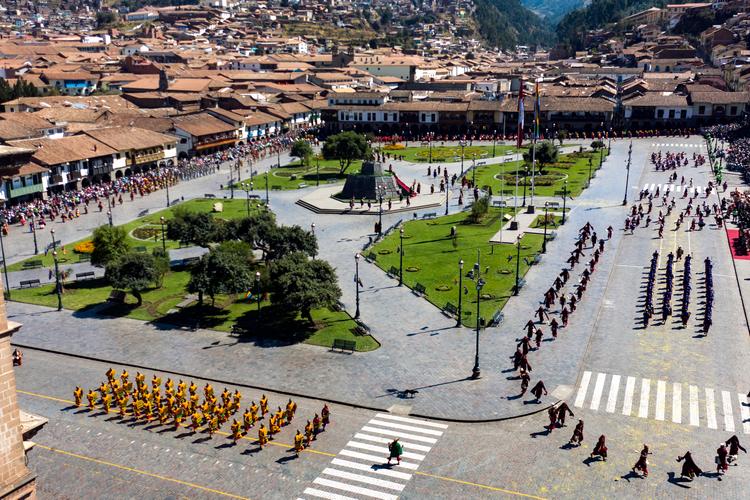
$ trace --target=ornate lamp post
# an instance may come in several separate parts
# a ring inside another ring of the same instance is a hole
[[[58,301],[58,305],[57,310],[61,311],[63,307],[61,294],[62,292],[61,288],[59,268],[58,255],[56,251],[53,251],[53,255],[55,271],[56,293]]]
[[[477,297],[476,326],[475,359],[471,377],[473,379],[478,379],[481,375],[479,363],[479,347],[480,325],[480,307],[481,291],[485,283],[483,279],[478,278],[476,283]]]
[[[113,219],[111,210],[108,210],[107,213],[109,225],[111,227],[113,227]]]
[[[162,215],[160,218],[161,229],[162,241],[162,245],[164,253],[166,254],[166,247],[165,226],[165,219]]]
[[[399,254],[400,258],[399,275],[399,286],[403,286],[403,256],[404,252],[403,248],[404,230],[402,227],[400,230],[400,250]]]
[[[37,240],[36,231],[35,217],[33,213],[32,213],[30,217],[30,222],[33,235],[34,247],[34,254],[37,255],[38,253],[38,244]]]
[[[261,290],[260,283],[261,273],[257,270],[255,274],[256,293],[257,299],[256,298],[257,305],[257,318],[259,322],[261,318]]]
[[[459,276],[458,299],[458,310],[456,327],[461,327],[462,309],[462,292],[463,288],[462,283],[462,277],[463,273],[464,261],[461,259],[459,262]]]
[[[3,271],[5,279],[5,291],[9,300],[10,298],[10,288],[9,284],[7,266],[4,249],[4,243],[3,228],[5,224],[5,219],[1,217],[0,222],[0,250],[2,254]]]
[[[517,252],[516,261],[516,268],[515,285],[513,295],[516,296],[519,294],[519,287],[520,281],[519,283],[520,265],[520,249],[521,235],[518,235],[516,239]]]
[[[356,307],[354,319],[358,319],[360,316],[360,309],[359,286],[359,274],[358,267],[360,256],[358,252],[355,256],[355,287]]]

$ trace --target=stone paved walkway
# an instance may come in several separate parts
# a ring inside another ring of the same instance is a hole
[[[622,220],[623,210],[617,202],[589,207],[596,200],[617,198],[612,194],[621,190],[626,143],[620,143],[570,214],[570,222],[560,229],[546,256],[527,277],[527,284],[518,298],[512,298],[505,309],[505,322],[501,327],[488,329],[481,334],[482,379],[468,380],[474,360],[474,333],[468,329],[455,327],[455,321],[443,316],[435,307],[398,284],[373,265],[359,266],[365,290],[362,296],[362,317],[383,347],[371,353],[340,354],[307,345],[282,346],[261,340],[242,340],[215,331],[186,332],[167,325],[149,324],[127,319],[109,319],[66,311],[58,313],[42,307],[11,303],[8,312],[25,327],[13,339],[18,343],[168,370],[179,371],[238,382],[385,409],[395,404],[409,404],[413,414],[439,418],[476,420],[508,418],[536,411],[545,406],[507,398],[518,393],[518,380],[508,380],[507,366],[523,324],[530,318],[550,280],[562,266],[578,230],[589,219],[601,230]],[[337,270],[347,310],[353,310],[354,294],[353,280],[354,256],[369,239],[367,217],[344,217],[333,215],[314,215],[296,204],[297,191],[275,193],[271,204],[281,223],[306,226],[315,221],[321,257],[330,261]],[[601,305],[595,300],[584,300],[569,327],[558,341],[535,356],[534,379],[542,378],[555,396],[566,397],[577,376],[579,355],[589,339],[587,327]],[[602,259],[586,295],[598,297],[605,287],[619,241],[617,235]],[[414,400],[402,400],[398,393],[406,389],[420,390]],[[403,215],[390,214],[382,221],[387,228]],[[637,176],[640,162],[635,162],[631,175]]]

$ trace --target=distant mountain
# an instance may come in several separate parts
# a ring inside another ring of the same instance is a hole
[[[583,48],[583,34],[588,30],[606,27],[609,23],[614,23],[631,14],[652,7],[663,7],[666,2],[662,0],[593,0],[586,7],[569,12],[557,24],[556,30],[560,44],[574,50],[579,50]]]
[[[475,0],[475,19],[479,31],[483,38],[492,45],[505,49],[511,49],[518,45],[541,45],[547,47],[551,46],[554,39],[554,33],[547,22],[531,11],[523,6],[520,0]]]
[[[567,13],[574,10],[585,6],[590,0],[522,0],[523,5],[554,25]]]

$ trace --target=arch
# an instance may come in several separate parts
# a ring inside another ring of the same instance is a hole
[[[187,153],[183,151],[178,154],[178,159],[183,160],[183,159],[187,159],[188,157]]]
[[[123,171],[121,170],[117,170],[115,173],[115,178],[118,179],[122,178],[123,176]]]
[[[86,188],[90,186],[90,181],[88,177],[86,177],[81,180],[81,186],[82,188]]]
[[[133,175],[133,171],[129,168],[128,168],[124,171],[124,175],[129,177]]]

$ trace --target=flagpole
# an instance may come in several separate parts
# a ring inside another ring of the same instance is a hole
[[[541,112],[540,108],[539,85],[537,78],[535,81],[534,121],[534,131],[532,149],[532,170],[530,208],[528,213],[533,213],[534,207],[535,183],[535,165],[536,147],[538,139],[539,129],[539,113]]]

